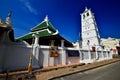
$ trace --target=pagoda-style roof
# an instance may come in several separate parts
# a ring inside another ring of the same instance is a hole
[[[33,28],[31,30],[27,35],[26,33],[23,37],[22,35],[20,38],[17,39],[22,40],[32,38],[32,34],[36,34],[40,36],[38,37],[52,36],[50,35],[58,34],[58,32],[48,20],[47,21],[45,17],[45,20]]]
[[[60,45],[61,41],[61,40],[65,40],[65,46],[68,47],[72,47],[73,46],[72,43],[71,43],[65,39],[61,36],[60,35],[58,31],[58,30],[55,29],[53,25],[49,22],[47,15],[46,18],[43,20],[45,21],[43,21],[39,24],[31,29],[29,33],[22,36],[17,39],[18,40],[24,40],[28,42],[30,44],[32,44],[32,40],[33,36],[31,35],[35,34],[39,36],[39,44],[42,45],[49,45],[51,40],[55,40],[56,44],[56,45]]]

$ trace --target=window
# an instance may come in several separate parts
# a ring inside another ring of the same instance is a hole
[[[87,45],[91,44],[90,43],[90,40],[87,40]]]
[[[83,20],[85,17],[85,13],[83,16]]]
[[[87,13],[87,16],[89,16],[89,13]]]

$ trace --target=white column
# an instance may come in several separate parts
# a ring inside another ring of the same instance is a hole
[[[64,40],[61,40],[61,47],[64,48]]]
[[[35,34],[31,35],[35,38],[33,45],[32,43],[33,49],[33,57],[32,62],[33,68],[39,68],[40,67],[38,61],[39,63],[39,36]]]
[[[108,57],[108,49],[106,49],[106,58],[105,58],[107,61]]]
[[[88,50],[89,58],[90,61],[91,59],[91,54],[90,50]]]
[[[111,51],[110,51],[109,55],[110,55],[109,59],[112,59],[113,57],[113,55]]]
[[[107,50],[106,52],[107,58],[105,59],[109,59],[108,52]]]
[[[61,56],[61,64],[64,65],[66,64],[66,53],[64,45],[64,40],[61,40],[61,49],[62,47]]]
[[[97,61],[98,57],[98,52],[96,47],[96,53],[95,51],[96,56],[95,61]]]
[[[54,66],[55,62],[54,58],[55,60],[55,57],[51,57],[50,54],[51,56],[51,51],[49,54],[49,58],[48,61],[49,59],[48,64],[50,66]],[[55,40],[51,40],[51,41],[50,45],[51,43],[50,47],[54,48],[55,47],[54,42],[55,44]]]
[[[79,56],[80,54],[79,59],[80,57],[79,62],[81,62],[83,61],[83,54],[80,48],[80,43],[79,45]]]
[[[88,53],[89,59],[88,57],[89,62],[87,63],[91,62],[91,57],[90,46],[88,44]]]
[[[100,60],[104,60],[104,54],[103,56],[104,52],[103,54],[104,49],[101,53],[102,55],[102,59]]]

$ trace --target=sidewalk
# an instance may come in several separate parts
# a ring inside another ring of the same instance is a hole
[[[64,68],[50,71],[48,72],[41,73],[36,75],[36,79],[39,80],[47,80],[51,78],[57,76],[55,77],[59,76],[57,77],[62,76],[69,74],[73,72],[80,71],[84,71],[88,70],[99,67],[105,65],[119,61],[120,61],[120,58],[117,59],[106,60],[104,61],[96,62],[89,64],[88,64],[81,66],[76,66]]]
[[[120,61],[120,58],[116,58],[118,59],[104,60],[106,61],[95,62],[90,64],[86,64],[86,65],[83,63],[78,63],[65,65],[61,65],[52,67],[51,65],[51,67],[47,67],[42,69],[37,69],[33,70],[33,74],[34,74],[36,79],[32,79],[35,80],[48,80],[50,78],[57,76],[63,76],[64,74],[73,73],[71,72],[81,71],[82,70],[83,71],[91,69],[102,66],[108,64],[118,61]],[[23,71],[19,71],[9,72],[9,76],[8,77],[9,79],[7,80],[19,80],[17,79],[23,80],[27,80],[24,78],[28,75],[28,71],[26,70],[21,70]],[[1,74],[0,72],[0,80],[3,79],[1,80],[5,80],[7,74],[5,73]]]

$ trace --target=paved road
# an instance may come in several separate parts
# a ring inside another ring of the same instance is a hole
[[[78,73],[63,77],[62,77],[58,79],[52,79],[55,80],[120,80],[120,61],[115,63],[102,67],[92,70]]]

